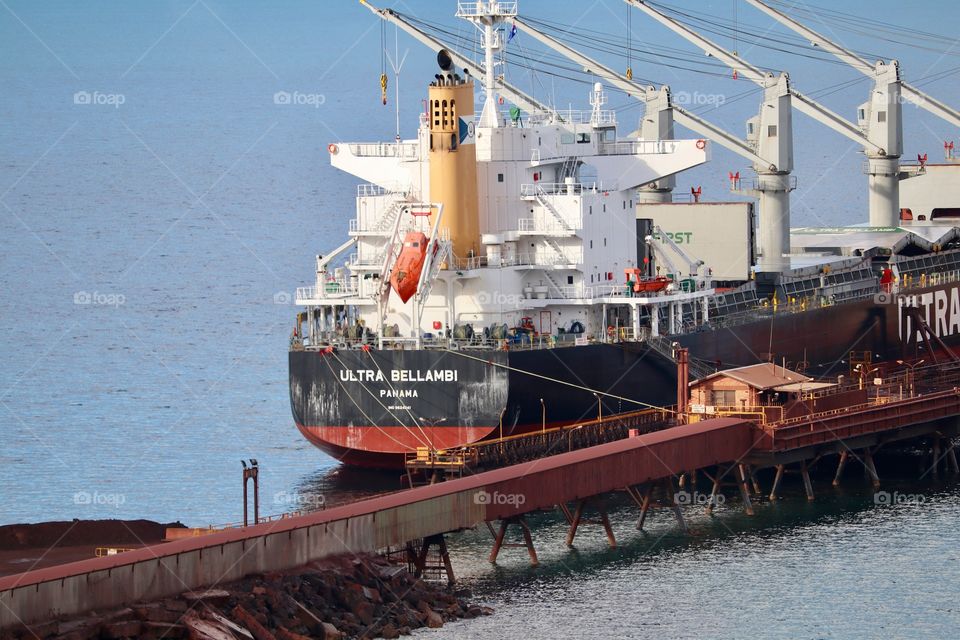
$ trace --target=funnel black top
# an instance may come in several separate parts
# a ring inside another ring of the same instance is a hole
[[[453,62],[447,50],[441,49],[437,55],[437,62],[440,68],[445,71],[449,71],[452,67]]]

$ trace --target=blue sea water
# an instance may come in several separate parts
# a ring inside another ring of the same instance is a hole
[[[326,148],[330,141],[391,139],[395,133],[393,82],[387,106],[380,105],[381,35],[379,23],[356,2],[238,2],[195,0],[147,2],[0,2],[0,407],[0,524],[76,518],[140,517],[198,525],[236,521],[241,517],[240,459],[259,459],[266,512],[281,512],[396,486],[394,474],[366,474],[343,468],[302,440],[290,420],[285,354],[296,308],[289,303],[295,287],[311,283],[314,255],[340,245],[353,212],[356,180],[330,168]],[[959,513],[956,488],[930,485],[920,489],[935,498],[929,510],[885,510],[868,505],[865,498],[831,500],[749,522],[729,514],[724,526],[706,523],[693,541],[635,539],[618,552],[543,553],[545,567],[533,572],[508,560],[494,573],[482,561],[488,542],[471,533],[455,542],[458,570],[499,615],[449,628],[434,635],[590,636],[603,627],[616,636],[943,637],[958,618],[948,596],[958,591],[956,519]],[[865,218],[860,160],[850,143],[798,118],[796,224],[848,224]],[[529,0],[520,11],[598,31],[623,31],[622,2],[563,3]],[[433,75],[432,54],[402,35],[396,51],[409,53],[400,82],[402,134],[412,136],[425,82]],[[635,74],[714,95],[740,95],[743,85],[635,61]],[[587,85],[513,69],[510,77],[546,100],[586,105]],[[897,48],[843,32],[844,38],[871,51],[891,47],[916,78],[951,68],[956,55]],[[908,152],[931,152],[956,132],[908,107]],[[703,183],[705,197],[725,198],[726,171],[744,163],[719,151],[710,167],[691,173],[680,188]],[[853,71],[799,59],[791,70],[796,81],[818,89],[857,77]],[[472,28],[453,19],[454,2],[397,2],[397,9],[441,21],[455,34],[473,35]],[[756,109],[753,97],[698,111],[735,132]],[[901,19],[932,31],[958,9],[930,1]],[[634,38],[651,46],[680,44],[634,16]],[[829,97],[835,109],[850,115],[867,89],[863,83]],[[960,103],[960,88],[948,81],[926,87],[948,102]],[[623,106],[627,125],[639,114],[630,98],[614,94],[611,106]],[[537,542],[559,541],[557,525],[546,521]],[[727,2],[696,3],[696,10],[729,13]],[[301,96],[300,104],[276,104],[277,91]],[[775,53],[756,48],[761,63],[773,65]],[[626,510],[616,520],[630,529]]]

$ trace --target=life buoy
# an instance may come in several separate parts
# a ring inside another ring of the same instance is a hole
[[[608,326],[607,328],[607,332],[608,336],[612,337],[616,334],[616,329],[612,326]]]
[[[698,139],[696,143],[696,145],[697,149],[701,150],[705,149],[706,145],[706,140],[702,139]]]
[[[333,143],[330,143],[327,148],[329,153],[333,155],[337,154],[339,149],[337,145]]]

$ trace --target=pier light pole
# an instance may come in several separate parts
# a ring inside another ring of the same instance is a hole
[[[908,378],[908,389],[911,397],[915,396],[915,368],[924,363],[926,359],[921,359],[915,363],[911,364],[903,360],[897,360],[897,363],[906,367],[909,369]]]
[[[246,461],[240,460],[243,467],[243,517],[244,527],[248,526],[248,481],[253,480],[254,512],[254,524],[257,524],[259,520],[259,498],[258,475],[259,469],[257,459],[249,459],[249,468]]]
[[[542,434],[546,433],[545,432],[546,413],[544,399],[540,397],[540,402],[542,410],[541,414],[542,420]]]
[[[503,418],[507,409],[506,405],[501,411],[499,417],[499,437],[501,448],[501,452],[502,450],[503,428]]]
[[[862,364],[856,365],[856,369],[859,373],[859,389],[863,389],[865,384],[866,376],[879,370],[879,366],[869,370]]]
[[[435,427],[440,423],[445,422],[447,418],[443,417],[431,420],[422,416],[419,418],[420,422],[426,423],[430,427]],[[432,455],[436,452],[436,448],[434,444],[433,435],[433,429],[431,428],[430,431],[429,444]]]
[[[569,430],[567,434],[568,442],[568,452],[572,450],[572,436],[573,432],[582,429],[584,425],[579,425]]]

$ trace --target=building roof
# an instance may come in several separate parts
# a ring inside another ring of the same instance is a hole
[[[807,392],[829,388],[838,386],[837,383],[823,382],[808,382],[804,382],[790,383],[774,387],[774,391],[791,393],[798,392]]]
[[[809,382],[814,379],[772,363],[761,363],[753,365],[720,371],[698,381],[694,381],[691,385],[695,385],[719,377],[727,377],[743,383],[755,389],[763,391],[794,383]]]

